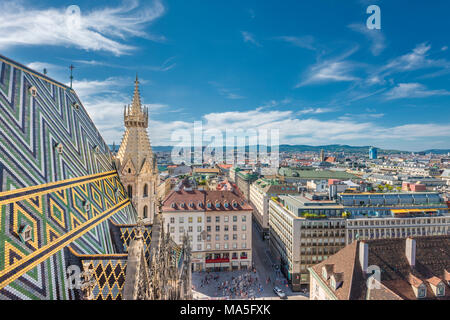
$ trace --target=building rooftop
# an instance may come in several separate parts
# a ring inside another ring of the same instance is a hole
[[[406,239],[383,239],[364,241],[355,241],[324,261],[310,268],[316,275],[338,299],[363,299],[367,298],[371,300],[386,299],[413,300],[422,299],[450,300],[450,288],[448,283],[450,264],[450,236],[414,237],[415,247],[414,263],[410,264],[407,255],[411,255],[406,245]],[[367,266],[378,266],[380,270],[380,287],[369,289],[366,284],[367,275],[363,273],[360,261],[360,247],[363,243],[367,244],[367,253],[368,257]],[[333,265],[333,273],[343,273],[342,285],[336,289],[331,286],[329,280],[323,278],[322,267],[326,266],[329,270],[329,265]],[[423,285],[426,290],[426,296],[421,299],[416,296],[415,289]],[[437,285],[445,287],[445,294],[437,297],[435,289]]]
[[[201,211],[251,211],[253,210],[249,203],[244,199],[240,193],[235,190],[202,190],[181,188],[180,190],[174,190],[164,199],[162,209],[163,212],[178,212]]]
[[[286,177],[302,179],[341,179],[345,180],[352,179],[358,179],[358,176],[349,173],[344,171],[322,170],[304,169],[300,169],[287,167],[283,167],[279,169],[279,174]]]

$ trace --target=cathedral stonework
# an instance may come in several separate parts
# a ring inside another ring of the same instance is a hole
[[[134,94],[132,104],[124,107],[124,116],[125,132],[116,156],[116,165],[122,182],[138,213],[138,216],[148,223],[153,223],[153,219],[156,211],[157,195],[157,187],[159,184],[159,177],[156,159],[152,151],[150,140],[147,133],[148,123],[148,108],[142,106],[140,97],[139,86],[139,82],[136,75]]]

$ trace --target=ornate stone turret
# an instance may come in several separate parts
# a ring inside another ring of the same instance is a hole
[[[134,94],[132,104],[124,107],[124,120],[126,128],[133,127],[139,127],[148,128],[148,107],[142,107],[141,102],[139,88],[139,83],[137,75],[136,76]]]
[[[147,222],[152,223],[156,208],[156,193],[159,182],[159,177],[156,163],[156,159],[153,153],[147,131],[148,123],[148,107],[142,107],[139,88],[139,81],[137,75],[136,76],[133,99],[131,104],[124,107],[124,116],[125,132],[119,149],[116,156],[117,165],[121,180],[138,213],[139,217],[143,218]]]

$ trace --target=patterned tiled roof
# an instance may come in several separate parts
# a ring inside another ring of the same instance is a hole
[[[0,299],[71,299],[76,297],[75,292],[66,286],[64,281],[68,258],[66,250],[68,245],[73,246],[79,254],[90,255],[116,254],[109,228],[109,220],[121,224],[134,223],[136,214],[112,164],[112,158],[108,147],[73,89],[0,55],[0,273]],[[29,235],[24,234],[24,230],[29,230]]]

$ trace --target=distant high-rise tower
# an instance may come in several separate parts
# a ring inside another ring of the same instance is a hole
[[[371,160],[377,159],[377,148],[373,147],[370,147],[369,152],[369,159],[373,159]]]
[[[148,108],[142,107],[139,90],[139,82],[136,75],[134,94],[132,104],[124,107],[124,121],[126,129],[119,149],[116,156],[116,164],[121,180],[127,191],[140,217],[149,222],[153,222],[153,218],[155,214],[157,201],[156,197],[157,187],[159,183],[159,176],[157,167],[156,158],[153,153],[147,131],[148,125]]]
[[[325,150],[321,149],[320,154],[320,161],[323,162],[324,162],[325,158],[324,151]]]

